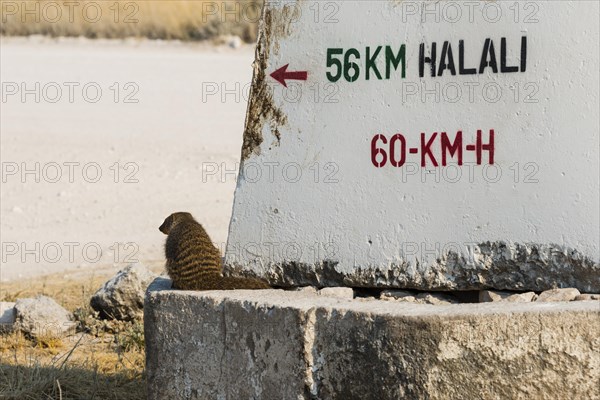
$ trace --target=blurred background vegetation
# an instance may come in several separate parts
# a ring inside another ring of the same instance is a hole
[[[194,0],[73,0],[43,0],[33,1],[11,0],[0,0],[2,16],[0,26],[0,34],[6,36],[49,35],[53,37],[70,36],[81,36],[91,38],[128,38],[133,37],[155,39],[192,41],[199,40],[208,40],[227,35],[239,36],[244,42],[253,43],[256,38],[263,0],[228,0],[216,1]]]

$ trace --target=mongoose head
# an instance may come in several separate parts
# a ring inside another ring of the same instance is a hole
[[[187,220],[194,220],[191,214],[187,212],[176,212],[167,217],[159,228],[160,231],[165,234],[168,235],[172,228],[182,221]]]

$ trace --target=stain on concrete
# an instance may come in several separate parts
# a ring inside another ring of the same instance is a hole
[[[291,25],[297,11],[294,7],[285,6],[279,10],[269,7],[265,4],[261,21],[261,26],[256,48],[255,59],[253,66],[254,70],[249,102],[246,117],[241,157],[242,163],[253,154],[260,155],[260,146],[263,141],[263,126],[268,125],[278,144],[281,139],[280,127],[287,124],[287,117],[275,104],[273,97],[273,91],[269,85],[268,76],[269,59],[272,51],[277,54],[279,50],[279,40],[290,33]]]
[[[315,286],[321,287],[338,286],[373,288],[395,288],[442,291],[451,290],[481,290],[486,289],[528,291],[543,291],[558,287],[571,287],[579,289],[583,293],[600,293],[600,264],[576,250],[554,244],[510,243],[498,241],[481,243],[472,248],[472,254],[468,258],[454,252],[448,252],[429,264],[420,263],[419,260],[410,260],[391,264],[387,266],[358,266],[349,272],[339,270],[337,261],[321,261],[313,263],[304,263],[293,261],[276,263],[261,259],[253,262],[261,264],[262,275],[255,272],[251,265],[244,265],[238,262],[227,264],[225,270],[227,274],[237,276],[260,277],[267,279],[272,285],[280,287]]]

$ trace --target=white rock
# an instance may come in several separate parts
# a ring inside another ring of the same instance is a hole
[[[14,329],[14,324],[16,319],[15,314],[15,302],[0,302],[0,333],[9,332]]]
[[[384,290],[381,294],[381,300],[392,300],[402,302],[410,302],[420,304],[444,305],[460,303],[451,296],[441,293],[432,293],[424,292],[416,294],[411,292],[400,290]]]
[[[215,39],[215,44],[220,45],[225,45],[231,48],[236,49],[240,48],[242,46],[243,42],[241,38],[239,36],[235,35],[221,35]]]
[[[457,304],[458,302],[448,295],[437,293],[421,293],[416,296],[417,302],[423,304],[442,305],[453,304]]]
[[[583,301],[596,300],[600,300],[600,294],[581,294],[577,296],[576,296],[574,300],[577,301]]]
[[[35,298],[18,299],[14,305],[15,315],[15,327],[19,329],[25,334],[32,337],[49,336],[53,336],[60,337],[73,330],[75,326],[70,313],[51,298],[46,296],[38,296]]]
[[[507,297],[511,295],[511,293],[509,292],[496,291],[488,290],[483,290],[479,292],[479,302],[489,302],[500,301]]]
[[[328,287],[318,290],[318,294],[322,296],[341,298],[348,299],[354,299],[354,292],[352,288],[346,287]]]
[[[140,263],[129,264],[125,269],[120,271],[102,286],[91,298],[90,304],[94,310],[98,311],[103,318],[122,320],[134,320],[143,316],[143,308],[145,292],[150,283],[159,276]]]
[[[579,289],[571,288],[564,288],[562,289],[553,289],[542,292],[539,296],[536,301],[541,302],[551,302],[570,301],[575,300],[575,298],[580,295]]]
[[[479,302],[494,302],[498,301],[513,302],[530,302],[534,300],[536,296],[535,292],[518,293],[502,291],[482,290],[479,294]]]
[[[392,300],[402,302],[409,302],[421,304],[443,305],[459,303],[452,296],[441,293],[431,293],[425,292],[416,294],[411,292],[400,290],[384,290],[381,294],[381,300]]]
[[[238,36],[229,36],[226,41],[227,45],[232,48],[237,49],[241,47],[243,42],[241,38]]]
[[[306,287],[302,287],[294,288],[292,291],[304,292],[308,293],[312,293],[316,294],[317,293],[317,289],[315,287],[311,286],[304,286]]]
[[[537,295],[533,292],[526,292],[524,293],[514,294],[504,299],[503,301],[512,302],[531,302],[536,300],[537,299]]]
[[[411,292],[400,290],[385,290],[381,292],[380,298],[383,300],[398,300],[411,301],[415,301],[415,294]]]

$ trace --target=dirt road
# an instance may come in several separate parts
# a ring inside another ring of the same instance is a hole
[[[253,49],[249,46],[235,49],[205,45],[142,41],[58,40],[39,38],[3,38],[0,45],[2,98],[0,118],[2,175],[1,194],[1,226],[2,260],[0,278],[4,281],[77,268],[80,272],[108,266],[121,267],[133,260],[156,262],[161,260],[164,236],[157,230],[163,219],[173,211],[189,210],[204,224],[214,241],[223,247],[226,240],[242,138],[248,86],[252,75]]]

